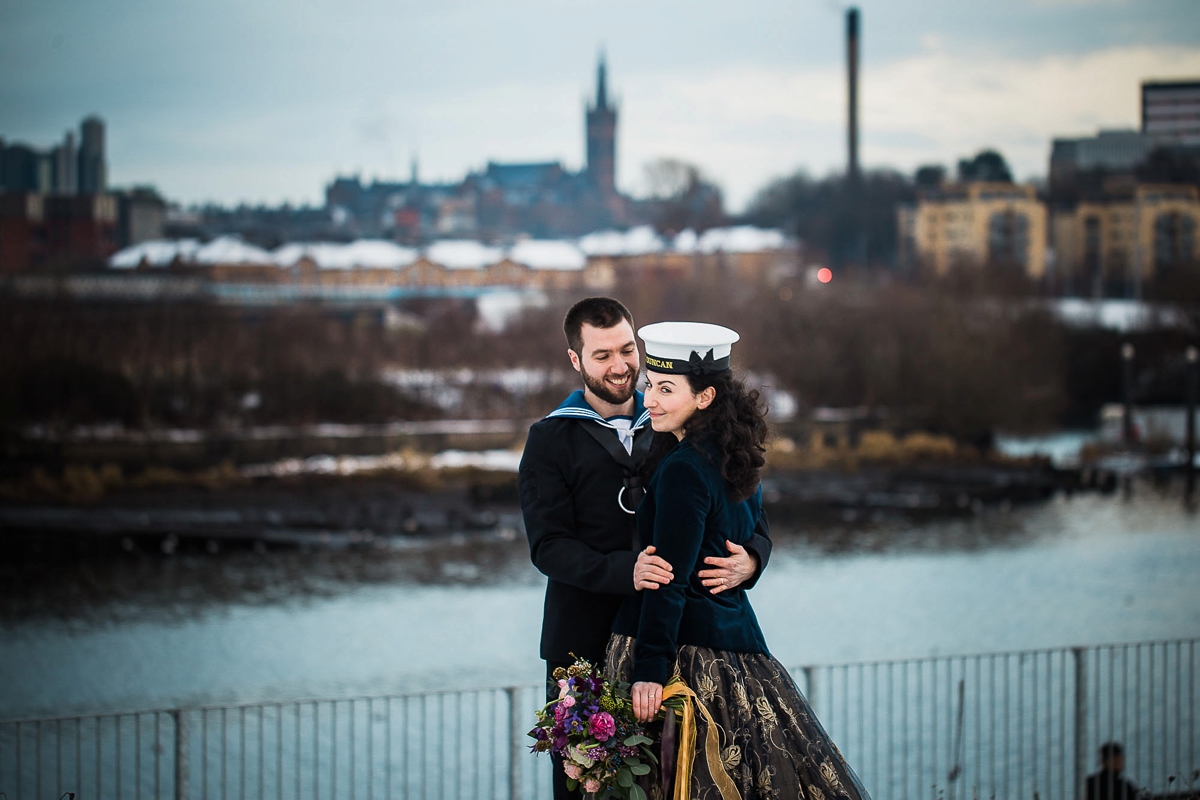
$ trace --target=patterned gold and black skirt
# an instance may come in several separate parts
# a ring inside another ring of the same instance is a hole
[[[869,795],[812,712],[810,706],[784,667],[770,655],[734,653],[687,645],[679,647],[677,671],[708,710],[719,729],[718,734],[723,765],[744,800],[764,798],[796,800],[870,800]],[[607,647],[605,671],[607,678],[630,681],[633,666],[634,638],[613,634]],[[690,797],[700,800],[721,799],[702,752],[694,759]],[[698,718],[697,745],[705,741],[707,722]]]

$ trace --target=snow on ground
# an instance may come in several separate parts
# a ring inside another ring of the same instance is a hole
[[[1064,322],[1079,327],[1096,327],[1125,332],[1148,329],[1156,326],[1177,327],[1184,323],[1182,315],[1174,309],[1136,300],[1120,299],[1101,299],[1064,298],[1051,301],[1053,310]]]
[[[377,456],[338,456],[320,455],[302,459],[290,458],[268,463],[244,466],[240,471],[243,476],[252,478],[271,477],[286,477],[302,475],[332,475],[343,476],[384,471],[414,471],[424,469],[438,470],[472,468],[488,471],[505,472],[516,472],[522,455],[521,451],[505,450],[471,451],[447,450],[430,457],[417,454],[393,453]]]
[[[501,332],[526,309],[544,308],[549,301],[544,293],[536,291],[496,291],[479,296],[476,300],[476,306],[479,316],[479,322],[483,329],[493,332]]]
[[[490,471],[517,472],[523,451],[507,450],[472,451],[449,450],[438,454],[430,459],[429,466],[434,469],[450,469],[473,468]]]

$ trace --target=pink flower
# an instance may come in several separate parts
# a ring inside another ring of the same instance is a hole
[[[562,723],[569,713],[567,707],[561,702],[555,705],[554,715],[555,721],[557,723]]]
[[[590,776],[584,783],[584,791],[589,794],[594,794],[598,793],[601,787],[600,781],[596,778]]]
[[[569,687],[567,679],[562,679],[557,681],[557,684],[560,690],[559,698],[561,699],[567,695],[569,691]]]
[[[569,695],[562,698],[559,705],[564,707],[569,708],[574,706],[576,702],[575,698]]]
[[[599,741],[603,742],[608,740],[615,732],[615,721],[609,713],[605,712],[600,712],[592,716],[589,725],[591,734]]]
[[[567,777],[578,781],[582,774],[581,768],[576,764],[569,762],[564,762],[563,767]]]

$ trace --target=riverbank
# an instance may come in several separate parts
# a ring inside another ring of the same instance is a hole
[[[89,558],[124,552],[168,555],[230,551],[403,550],[420,539],[465,536],[523,537],[515,470],[520,451],[451,452],[430,456],[411,454],[372,460],[299,461],[192,473],[161,473],[151,480],[137,476],[104,484],[104,473],[67,473],[57,481],[36,475],[0,504],[0,543],[9,559]],[[1042,460],[1019,462],[929,462],[863,466],[851,471],[771,466],[764,475],[764,504],[774,524],[792,528],[833,523],[978,515],[988,508],[1008,508],[1099,487],[1080,471],[1056,469]],[[100,483],[80,499],[76,485]]]

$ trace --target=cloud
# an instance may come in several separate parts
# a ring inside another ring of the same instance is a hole
[[[1020,176],[1044,175],[1052,137],[1092,135],[1100,128],[1139,127],[1140,83],[1146,79],[1200,75],[1200,47],[1110,47],[1078,55],[1025,58],[945,52],[937,49],[864,69],[860,90],[861,158],[864,164],[910,170],[921,163],[949,163],[989,146],[1001,150]],[[640,161],[669,153],[691,159],[722,180],[732,205],[739,206],[769,179],[801,166],[817,174],[842,168],[845,161],[845,74],[839,69],[794,69],[741,66],[702,76],[668,74],[630,79],[626,106],[622,178],[627,184],[639,181]]]

